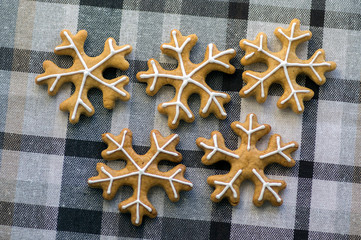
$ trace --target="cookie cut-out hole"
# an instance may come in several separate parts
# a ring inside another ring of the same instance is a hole
[[[57,63],[60,68],[70,68],[74,63],[73,58],[69,56],[63,56],[65,55],[60,56],[56,55],[55,56],[51,56],[46,59],[48,59],[52,61]]]
[[[269,90],[268,95],[273,96],[282,96],[282,95],[284,91],[284,87],[280,84],[282,83],[274,83],[274,84],[270,86]]]
[[[117,77],[117,69],[115,68],[108,68],[103,71],[103,76],[104,78],[109,80],[113,79]]]
[[[223,77],[224,74],[220,72],[210,72],[206,77],[206,82],[209,87],[217,91],[222,91],[222,87]]]
[[[178,162],[173,162],[165,160],[161,160],[158,165],[158,169],[162,172],[165,172],[170,170],[175,167],[179,164],[179,162],[177,163]]]
[[[252,66],[244,66],[244,70],[249,70],[257,72],[263,72],[267,71],[268,67],[267,63],[265,62],[255,62],[257,63],[253,63]]]
[[[133,145],[133,148],[136,153],[140,155],[143,155],[147,153],[149,149],[149,146],[141,146]]]
[[[215,172],[218,174],[225,174],[225,173],[230,171],[231,167],[230,163],[224,160],[222,160],[216,163],[211,166],[210,165],[210,169],[215,169]]]

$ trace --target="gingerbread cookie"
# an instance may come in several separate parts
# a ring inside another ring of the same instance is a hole
[[[94,109],[87,96],[89,89],[93,88],[97,88],[101,90],[103,94],[103,104],[105,108],[112,109],[115,104],[115,100],[120,99],[123,101],[129,100],[130,96],[128,92],[123,89],[124,85],[128,84],[129,80],[127,76],[122,76],[109,80],[103,77],[104,70],[108,68],[117,68],[123,70],[128,69],[129,63],[125,60],[124,56],[130,53],[132,49],[130,45],[117,46],[116,41],[112,38],[107,39],[104,46],[104,50],[98,57],[90,57],[85,54],[84,49],[84,43],[88,33],[84,30],[79,31],[76,35],[72,35],[69,30],[63,30],[60,35],[63,42],[55,48],[54,52],[58,55],[70,55],[73,59],[73,65],[67,69],[60,68],[51,61],[44,61],[43,66],[45,72],[37,76],[35,82],[40,85],[44,84],[48,84],[48,94],[54,96],[63,84],[70,82],[74,84],[75,90],[71,97],[60,104],[60,110],[70,112],[69,121],[74,124],[78,122],[81,114],[91,117],[94,113]]]
[[[88,183],[91,187],[103,189],[103,197],[108,200],[112,200],[120,186],[125,185],[131,186],[134,190],[133,196],[124,201],[119,204],[119,210],[122,212],[131,212],[131,220],[134,225],[139,226],[142,222],[143,216],[146,215],[152,218],[157,217],[157,211],[147,198],[147,194],[150,188],[157,185],[163,187],[167,194],[170,200],[174,202],[179,200],[179,191],[191,191],[193,184],[184,178],[185,166],[180,164],[166,172],[159,171],[158,164],[161,160],[165,160],[173,162],[180,162],[182,158],[181,154],[174,149],[179,141],[178,135],[174,134],[164,138],[157,130],[152,130],[150,135],[151,143],[149,151],[144,155],[139,155],[132,149],[132,132],[128,129],[123,129],[119,135],[115,136],[109,133],[103,134],[102,139],[109,147],[102,152],[102,157],[106,160],[116,160],[121,159],[127,162],[126,167],[120,170],[114,170],[102,163],[98,163],[96,168],[99,174],[98,176],[89,178]]]
[[[232,130],[241,138],[241,144],[237,150],[232,151],[225,146],[224,139],[221,133],[217,131],[211,133],[211,139],[199,138],[196,141],[198,146],[204,150],[205,154],[202,158],[202,163],[206,165],[210,165],[222,160],[227,161],[231,166],[230,173],[223,175],[218,175],[210,176],[207,180],[208,184],[216,188],[211,197],[211,201],[218,202],[227,197],[231,205],[237,205],[240,200],[240,193],[239,189],[242,182],[247,179],[251,180],[255,186],[253,201],[254,205],[261,206],[265,200],[269,200],[273,206],[280,206],[282,202],[278,192],[286,187],[286,183],[281,180],[272,180],[267,178],[264,173],[265,167],[272,163],[277,163],[286,167],[293,167],[295,163],[290,154],[298,148],[298,144],[295,142],[283,143],[280,136],[276,134],[272,135],[267,149],[261,152],[255,147],[258,140],[270,132],[271,127],[265,124],[261,125],[257,123],[257,117],[253,114],[249,114],[244,123],[234,122],[231,125]]]
[[[277,103],[278,108],[291,107],[294,112],[299,113],[304,112],[304,106],[303,101],[309,100],[313,97],[314,93],[311,89],[299,85],[296,81],[297,74],[306,74],[314,82],[318,85],[324,84],[326,80],[324,73],[336,69],[336,62],[325,62],[325,53],[323,49],[318,49],[309,60],[300,60],[296,54],[296,48],[301,43],[309,40],[313,34],[309,31],[300,31],[300,21],[294,18],[287,29],[279,27],[275,29],[274,33],[282,44],[282,49],[278,52],[271,52],[267,47],[267,37],[265,33],[259,33],[254,41],[250,41],[246,39],[240,40],[240,47],[246,51],[245,55],[241,60],[241,65],[248,65],[259,62],[266,63],[269,68],[264,72],[245,71],[242,75],[243,80],[247,83],[239,93],[241,97],[247,97],[255,94],[257,102],[262,103],[266,100],[269,87],[274,83],[280,84],[285,91]]]
[[[224,109],[223,105],[230,101],[230,97],[228,94],[212,90],[206,83],[205,79],[208,73],[212,71],[221,71],[230,74],[235,73],[235,68],[229,62],[236,54],[232,48],[225,51],[219,51],[214,44],[209,44],[205,54],[205,58],[201,63],[197,64],[192,63],[189,58],[191,50],[196,43],[198,39],[196,35],[183,36],[178,30],[171,30],[171,42],[162,44],[161,49],[163,53],[176,59],[179,63],[177,68],[173,70],[164,70],[155,59],[149,59],[148,64],[149,70],[145,72],[139,72],[136,77],[139,81],[148,83],[146,93],[151,96],[155,95],[161,87],[168,84],[173,86],[176,90],[176,95],[171,101],[159,104],[157,109],[160,113],[168,115],[168,126],[173,129],[178,127],[180,120],[190,122],[194,122],[194,116],[188,105],[187,101],[190,96],[195,93],[199,95],[201,99],[201,105],[199,111],[200,116],[204,118],[213,112],[218,119],[225,119],[227,115]]]

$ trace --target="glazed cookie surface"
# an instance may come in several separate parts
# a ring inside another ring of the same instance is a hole
[[[133,224],[137,226],[141,225],[144,214],[152,218],[157,217],[157,212],[154,206],[150,202],[147,196],[148,191],[154,186],[161,186],[165,191],[172,202],[178,201],[180,197],[179,192],[192,190],[192,183],[184,178],[185,166],[180,164],[168,171],[163,172],[158,169],[158,163],[163,160],[179,163],[182,159],[182,155],[174,149],[179,141],[178,135],[174,134],[164,138],[157,130],[152,130],[150,135],[151,143],[149,151],[143,155],[139,155],[132,149],[132,132],[128,129],[123,129],[119,135],[115,136],[109,133],[103,134],[102,139],[109,147],[102,152],[102,157],[106,160],[125,160],[126,164],[125,168],[118,170],[114,170],[102,163],[98,163],[96,168],[99,175],[88,179],[88,183],[90,187],[103,189],[103,197],[108,200],[113,199],[119,188],[124,185],[132,186],[133,190],[133,195],[119,204],[119,210],[122,212],[127,212],[131,213],[131,220]]]
[[[272,52],[267,47],[267,37],[265,33],[259,33],[254,41],[250,41],[244,38],[240,42],[240,47],[245,51],[245,55],[241,60],[241,65],[248,65],[261,62],[266,64],[269,68],[264,72],[257,72],[248,70],[242,73],[242,78],[247,84],[243,87],[239,93],[241,97],[246,97],[254,95],[259,103],[265,102],[268,95],[269,87],[274,83],[280,84],[285,91],[277,103],[278,108],[282,108],[291,107],[294,112],[299,113],[304,111],[304,101],[310,100],[314,94],[313,90],[299,85],[296,81],[296,77],[300,74],[306,74],[312,81],[318,85],[324,84],[326,80],[325,72],[336,69],[336,63],[331,61],[325,62],[325,53],[323,49],[318,49],[309,60],[300,60],[296,54],[296,49],[298,45],[310,39],[313,34],[309,31],[302,31],[300,28],[300,21],[294,18],[287,29],[279,27],[275,29],[274,34],[282,42],[282,49],[278,52]]]
[[[163,85],[172,85],[176,90],[176,95],[171,101],[159,104],[157,109],[160,113],[168,115],[168,126],[173,129],[178,127],[180,120],[190,122],[194,122],[194,116],[187,102],[189,97],[193,94],[199,94],[201,101],[199,112],[201,117],[206,118],[210,113],[214,113],[217,118],[221,119],[225,119],[227,115],[223,106],[230,101],[230,96],[225,93],[215,91],[208,86],[205,81],[206,75],[213,71],[221,71],[230,74],[235,73],[235,68],[229,62],[236,54],[235,50],[231,49],[223,51],[219,51],[214,44],[209,44],[207,47],[204,60],[198,64],[190,62],[190,52],[196,43],[198,39],[195,34],[184,36],[177,30],[171,30],[171,42],[162,44],[161,49],[163,53],[176,59],[179,63],[177,68],[173,70],[166,70],[161,67],[158,61],[154,59],[149,59],[148,64],[149,70],[137,73],[137,79],[142,82],[147,82],[147,86],[146,93],[151,96],[155,95]]]
[[[78,122],[81,114],[91,117],[94,113],[94,108],[87,96],[88,92],[91,88],[97,88],[101,90],[103,94],[103,104],[105,108],[109,109],[113,108],[117,99],[124,101],[130,100],[130,94],[122,88],[129,82],[128,76],[122,76],[108,80],[103,77],[103,72],[108,68],[117,68],[121,70],[128,70],[129,64],[124,57],[131,52],[132,48],[130,45],[117,46],[116,41],[112,38],[108,38],[105,43],[103,52],[98,57],[90,57],[85,54],[84,49],[84,44],[88,33],[84,30],[79,31],[76,35],[72,35],[69,30],[63,30],[60,35],[63,42],[55,48],[54,52],[58,55],[67,55],[73,57],[73,64],[69,69],[64,69],[59,67],[51,61],[44,61],[43,66],[45,72],[36,77],[35,82],[40,85],[48,84],[48,95],[56,95],[63,84],[70,82],[74,84],[75,90],[71,97],[60,104],[60,110],[70,112],[69,121],[74,124]]]
[[[269,164],[276,163],[286,167],[293,167],[295,163],[290,154],[298,148],[298,144],[295,142],[283,143],[280,136],[276,134],[272,135],[269,141],[268,147],[265,151],[260,151],[256,148],[256,144],[262,137],[270,132],[271,128],[269,125],[265,124],[260,125],[257,121],[255,114],[249,114],[244,123],[234,122],[231,125],[232,130],[241,138],[241,144],[237,150],[230,150],[225,145],[224,139],[221,133],[217,131],[211,132],[211,139],[199,138],[196,141],[198,146],[204,150],[205,154],[202,158],[202,163],[206,165],[211,165],[222,160],[228,162],[231,166],[230,173],[223,175],[216,175],[210,176],[207,180],[208,184],[216,188],[211,196],[211,201],[218,202],[227,197],[231,205],[237,205],[240,200],[240,193],[239,189],[242,182],[248,179],[254,183],[255,187],[253,202],[255,206],[261,206],[266,200],[270,201],[273,206],[280,206],[283,202],[278,192],[286,187],[286,183],[282,180],[275,180],[269,179],[265,176],[264,171],[265,167]]]

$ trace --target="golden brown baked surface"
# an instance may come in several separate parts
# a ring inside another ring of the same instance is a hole
[[[152,218],[157,217],[157,211],[150,202],[147,196],[148,190],[154,186],[161,186],[167,194],[170,200],[174,202],[179,200],[179,191],[188,191],[192,189],[192,183],[184,178],[185,166],[180,164],[168,171],[163,172],[158,169],[158,163],[163,160],[179,163],[182,159],[182,156],[175,148],[179,141],[178,135],[174,134],[164,137],[156,130],[152,130],[150,134],[151,145],[149,151],[143,155],[139,155],[132,149],[132,132],[128,129],[123,129],[118,136],[107,133],[102,136],[103,140],[109,147],[102,152],[102,157],[106,160],[125,160],[127,163],[124,169],[114,170],[102,163],[98,163],[96,168],[99,175],[88,179],[89,186],[103,189],[103,197],[108,200],[113,199],[119,188],[124,185],[131,186],[134,191],[132,196],[119,204],[119,210],[122,212],[127,212],[131,213],[131,220],[133,224],[137,226],[141,225],[144,214]]]
[[[171,42],[162,44],[161,49],[164,54],[174,58],[178,61],[178,65],[176,69],[172,70],[166,70],[161,67],[158,61],[151,59],[148,62],[149,70],[137,73],[137,79],[142,82],[147,82],[147,86],[146,93],[151,96],[155,95],[163,85],[172,85],[176,90],[175,96],[171,101],[159,104],[157,109],[160,113],[168,115],[168,126],[173,129],[178,127],[180,120],[190,122],[194,122],[194,116],[188,105],[188,98],[193,94],[199,94],[201,101],[199,112],[200,116],[204,118],[213,113],[218,119],[225,119],[227,115],[223,106],[231,100],[228,94],[213,90],[209,87],[205,81],[206,75],[213,71],[221,71],[230,74],[235,73],[235,68],[228,62],[237,54],[232,48],[224,51],[219,51],[214,44],[209,44],[206,50],[204,59],[201,63],[195,64],[190,61],[190,52],[196,43],[198,38],[195,34],[184,36],[177,30],[171,30]]]
[[[277,134],[272,135],[269,141],[268,148],[263,151],[259,151],[256,147],[256,143],[264,136],[270,132],[271,128],[268,124],[259,124],[256,115],[252,113],[247,116],[245,123],[234,121],[231,125],[232,130],[241,138],[241,144],[237,150],[229,150],[225,145],[224,139],[221,133],[217,131],[212,132],[210,139],[200,138],[196,140],[198,146],[204,150],[205,154],[202,158],[202,163],[206,165],[210,165],[222,160],[228,162],[231,166],[229,173],[222,175],[216,175],[210,176],[207,180],[208,184],[216,188],[211,196],[211,201],[218,202],[227,197],[231,205],[237,205],[240,200],[240,193],[239,189],[242,182],[248,179],[254,183],[255,187],[253,202],[255,206],[261,206],[267,199],[273,206],[280,206],[283,202],[278,193],[278,192],[286,187],[286,183],[282,180],[275,180],[269,179],[265,176],[264,171],[265,167],[272,163],[276,163],[286,167],[293,167],[295,163],[291,156],[291,152],[295,151],[299,147],[296,142],[283,143],[280,136]]]
[[[84,51],[84,43],[87,37],[87,32],[84,30],[79,31],[76,35],[72,35],[69,30],[63,30],[60,34],[62,41],[60,45],[55,48],[54,52],[58,55],[67,55],[73,57],[73,65],[67,69],[61,68],[51,61],[44,61],[43,65],[44,73],[37,76],[35,82],[40,85],[44,84],[48,84],[48,95],[56,95],[63,84],[70,82],[75,85],[75,90],[71,97],[60,104],[60,110],[70,112],[69,121],[74,124],[78,122],[81,114],[91,117],[94,113],[94,108],[87,96],[88,92],[91,88],[97,88],[101,90],[103,94],[103,104],[105,108],[109,109],[113,108],[117,99],[124,101],[129,100],[130,96],[128,92],[123,89],[124,85],[128,84],[129,80],[127,76],[122,76],[108,80],[103,77],[103,72],[108,68],[117,68],[123,70],[128,69],[129,63],[125,60],[124,56],[130,53],[132,49],[130,45],[117,46],[116,41],[112,38],[107,39],[104,46],[104,50],[99,56],[93,57],[88,57]]]
[[[262,32],[257,35],[256,39],[252,41],[245,39],[240,40],[240,47],[245,51],[245,55],[241,60],[241,65],[250,65],[254,63],[265,63],[269,68],[264,72],[257,72],[249,70],[243,72],[242,78],[247,84],[243,87],[239,93],[241,97],[246,97],[254,95],[259,103],[264,103],[268,95],[269,87],[274,83],[280,84],[285,91],[277,103],[277,106],[282,109],[290,106],[294,112],[299,113],[304,111],[304,101],[310,100],[314,94],[313,90],[300,85],[295,81],[298,74],[306,74],[312,81],[318,85],[324,84],[326,80],[324,73],[336,69],[336,63],[331,61],[325,62],[325,53],[323,49],[318,49],[309,60],[305,60],[299,59],[296,54],[296,48],[301,43],[309,40],[313,34],[309,31],[302,31],[300,28],[300,21],[294,18],[287,29],[279,27],[275,29],[274,34],[282,42],[282,49],[277,52],[270,51],[267,47],[267,38],[266,34]]]

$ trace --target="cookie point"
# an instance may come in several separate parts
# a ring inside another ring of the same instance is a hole
[[[68,30],[64,30],[62,33],[66,36],[69,37],[69,35]]]

